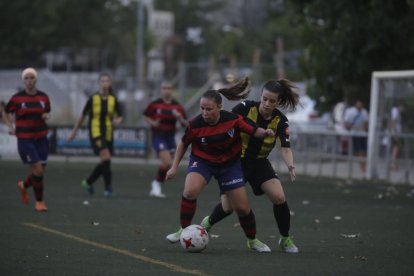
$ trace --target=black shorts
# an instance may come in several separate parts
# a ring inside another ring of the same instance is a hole
[[[241,159],[242,163],[242,167],[244,175],[246,181],[248,181],[255,195],[263,195],[264,193],[260,186],[267,181],[274,178],[279,179],[270,162],[268,159]]]
[[[354,154],[358,154],[364,153],[364,155],[367,151],[367,137],[354,137],[352,138],[353,148]]]
[[[90,141],[92,147],[95,154],[98,155],[102,149],[108,149],[110,152],[112,156],[113,152],[113,141],[108,141],[102,137],[98,137],[94,138],[91,138]]]

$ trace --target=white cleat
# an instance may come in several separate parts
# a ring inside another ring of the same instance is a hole
[[[159,181],[155,180],[151,183],[151,190],[149,194],[152,197],[161,198],[165,198],[166,196],[166,195],[162,193],[161,188],[161,183]]]

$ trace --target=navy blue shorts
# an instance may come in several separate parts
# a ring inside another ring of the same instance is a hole
[[[194,172],[201,174],[205,179],[208,184],[212,176],[216,178],[219,184],[220,192],[223,192],[233,190],[245,186],[245,182],[241,166],[241,163],[239,159],[232,163],[224,166],[219,164],[215,165],[208,164],[205,160],[198,158],[192,155],[190,155],[189,165],[187,169],[187,173]]]
[[[161,134],[153,132],[152,135],[152,145],[158,156],[159,152],[162,151],[166,150],[172,152],[174,152],[176,148],[176,144],[174,135],[172,134]]]
[[[367,151],[367,137],[354,137],[352,138],[353,148],[354,154],[359,154],[368,152]]]
[[[44,138],[34,139],[17,139],[18,147],[18,152],[23,163],[26,164],[32,164],[40,162],[40,163],[45,164],[47,163],[48,153],[48,146],[49,148],[48,140],[45,136]]]

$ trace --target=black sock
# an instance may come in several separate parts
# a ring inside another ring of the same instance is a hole
[[[102,173],[102,163],[98,163],[90,175],[86,180],[89,185],[91,185],[99,178]]]
[[[213,225],[218,222],[230,215],[232,214],[232,212],[228,213],[225,212],[223,208],[221,203],[220,203],[216,205],[209,217],[209,221],[210,225]]]
[[[110,160],[106,160],[102,162],[102,173],[104,181],[106,191],[111,189],[111,179],[112,177],[110,165],[111,165],[111,161]]]
[[[274,204],[273,206],[273,210],[274,216],[278,226],[280,234],[285,237],[289,236],[290,224],[290,211],[287,202],[285,202],[281,204]]]
[[[240,224],[245,234],[248,239],[255,239],[256,233],[256,225],[255,216],[252,210],[251,210],[249,214],[245,216],[241,217],[241,216],[238,217],[239,219]]]

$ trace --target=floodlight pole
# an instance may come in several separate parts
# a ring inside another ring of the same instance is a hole
[[[137,30],[136,63],[136,90],[138,91],[143,89],[143,61],[144,57],[143,53],[144,35],[144,5],[143,0],[138,0],[137,3]]]

